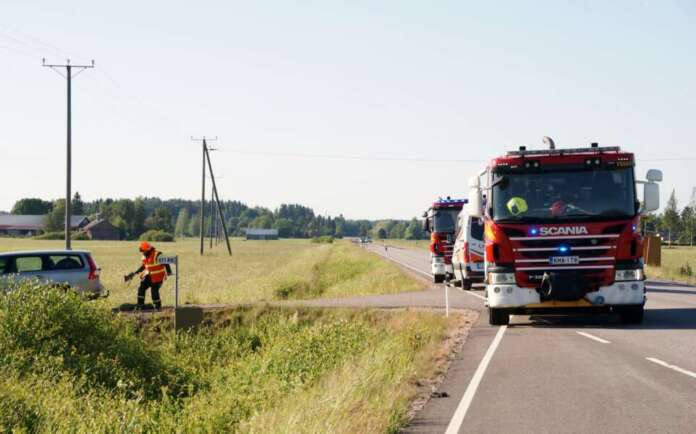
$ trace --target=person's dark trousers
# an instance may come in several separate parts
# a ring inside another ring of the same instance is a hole
[[[159,290],[162,286],[162,282],[156,283],[152,283],[150,277],[148,276],[142,280],[138,289],[137,298],[137,303],[138,307],[143,308],[145,300],[145,293],[148,288],[152,289],[151,290],[151,294],[153,303],[156,309],[161,309],[161,302]]]

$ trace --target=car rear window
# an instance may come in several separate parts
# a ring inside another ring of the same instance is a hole
[[[39,256],[21,256],[15,258],[15,271],[20,273],[23,272],[29,272],[42,271],[42,258]]]
[[[0,257],[0,274],[6,274],[8,271],[9,259],[5,257]]]
[[[48,258],[48,266],[53,270],[62,270],[81,269],[84,267],[84,263],[82,259],[79,255],[69,255],[50,255]]]

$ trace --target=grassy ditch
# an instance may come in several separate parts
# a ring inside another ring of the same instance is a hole
[[[405,423],[409,403],[418,391],[417,380],[432,375],[450,323],[438,313],[407,311],[396,312],[274,308],[265,306],[241,308],[211,315],[205,327],[194,333],[174,335],[170,319],[162,316],[148,322],[139,322],[133,317],[115,317],[74,295],[25,283],[0,299],[0,432],[279,432],[393,432]]]
[[[153,243],[166,255],[180,255],[180,302],[196,304],[248,302],[319,297],[339,297],[397,292],[420,289],[421,285],[396,266],[373,255],[348,242],[314,243],[309,240],[248,241],[236,239],[232,241],[233,256],[229,256],[222,244],[200,257],[198,240],[187,239],[170,243]],[[123,275],[139,267],[138,242],[74,241],[73,248],[91,250],[101,270],[102,283],[112,292],[105,304],[111,306],[135,302],[137,282],[133,281],[128,285],[123,282]],[[0,251],[63,248],[60,241],[0,238]],[[163,303],[173,305],[173,279],[166,282],[162,292]]]

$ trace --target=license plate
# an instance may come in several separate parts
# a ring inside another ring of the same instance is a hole
[[[558,256],[554,257],[550,257],[548,262],[552,265],[570,265],[579,264],[579,256]]]
[[[470,268],[474,271],[483,271],[483,263],[481,262],[472,262]]]

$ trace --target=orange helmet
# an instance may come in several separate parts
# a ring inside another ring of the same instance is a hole
[[[153,248],[152,245],[145,241],[143,241],[140,243],[139,250],[141,252],[146,252],[152,249]]]

